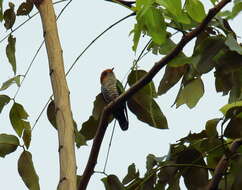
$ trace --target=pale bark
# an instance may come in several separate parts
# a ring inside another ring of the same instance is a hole
[[[49,63],[51,83],[53,88],[54,100],[56,108],[56,120],[58,129],[59,147],[60,174],[60,179],[58,187],[59,190],[76,190],[76,162],[75,158],[74,137],[74,132],[72,115],[70,105],[69,92],[65,76],[63,56],[62,55],[62,50],[58,34],[57,26],[56,21],[56,17],[51,0],[45,0],[38,4],[37,7],[40,13],[43,27],[45,43],[47,51]],[[48,147],[46,147],[47,155],[49,154]]]

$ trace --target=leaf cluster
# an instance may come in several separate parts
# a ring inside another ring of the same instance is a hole
[[[177,144],[171,144],[168,154],[162,157],[157,157],[153,154],[149,154],[146,159],[146,171],[143,177],[141,175],[134,163],[129,166],[126,176],[121,181],[116,175],[109,175],[102,179],[106,190],[116,189],[119,190],[144,190],[148,189],[161,190],[181,190],[180,183],[183,177],[186,189],[206,189],[209,180],[213,177],[215,168],[223,155],[226,155],[229,160],[229,167],[223,174],[225,177],[219,182],[219,189],[239,189],[240,187],[242,178],[239,172],[242,165],[242,149],[240,148],[237,154],[231,154],[229,150],[229,144],[233,141],[229,139],[225,140],[218,135],[217,129],[222,118],[216,118],[208,121],[207,122],[204,130],[199,133],[190,133],[185,137],[177,141]],[[220,110],[226,110],[229,112],[235,107],[231,107],[229,110],[225,108],[233,105],[227,105]],[[229,125],[225,128],[229,128]]]
[[[215,16],[209,24],[196,38],[192,55],[188,57],[182,52],[171,61],[166,67],[165,72],[161,80],[157,92],[153,82],[147,85],[127,101],[130,110],[136,115],[138,119],[151,125],[156,123],[156,119],[148,118],[145,110],[155,104],[154,99],[166,93],[175,85],[180,81],[180,88],[177,94],[174,104],[178,107],[185,104],[190,108],[195,107],[203,95],[205,90],[202,76],[209,72],[214,72],[214,83],[216,91],[225,95],[229,95],[228,104],[221,108],[224,118],[217,118],[207,121],[204,130],[199,133],[192,133],[171,145],[169,153],[163,157],[157,157],[151,154],[147,156],[146,166],[147,170],[144,176],[141,176],[134,163],[128,167],[128,173],[122,181],[116,175],[109,175],[102,179],[104,185],[107,190],[116,189],[133,189],[137,190],[150,189],[160,190],[167,189],[180,189],[180,181],[183,177],[187,189],[205,189],[209,181],[214,174],[214,170],[222,156],[226,155],[230,162],[227,170],[222,174],[224,177],[220,182],[219,189],[240,189],[241,181],[241,177],[236,166],[241,167],[241,153],[242,149],[239,149],[238,154],[232,156],[229,150],[229,145],[235,138],[242,138],[241,127],[241,122],[242,74],[242,45],[238,42],[236,34],[230,26],[228,21],[236,17],[241,10],[241,1],[234,1],[232,11],[228,11],[222,12]],[[136,23],[131,33],[133,36],[133,51],[137,50],[139,42],[143,36],[148,36],[151,40],[147,50],[156,55],[166,55],[174,49],[177,45],[173,40],[169,28],[170,28],[185,35],[199,24],[204,18],[206,14],[202,2],[198,0],[187,0],[183,3],[179,0],[137,0],[132,9],[136,14]],[[128,77],[128,82],[130,86],[145,75],[145,71],[138,69],[133,69]],[[223,129],[220,135],[218,132],[217,125]],[[146,100],[153,103],[146,104]],[[212,4],[216,4],[216,1],[211,1]],[[135,102],[141,100],[140,104]]]
[[[135,95],[130,98],[127,102],[128,107],[131,112],[136,115],[139,120],[147,124],[152,127],[159,129],[167,129],[168,127],[167,120],[160,108],[158,104],[156,103],[155,98],[157,98],[157,94],[154,83],[150,82],[148,85],[138,91]],[[94,138],[97,130],[99,118],[104,108],[107,104],[103,98],[102,94],[98,94],[94,102],[94,107],[91,115],[87,121],[83,123],[80,132],[84,137],[85,135],[86,140],[90,140]],[[128,78],[128,82],[129,86],[131,86],[145,75],[147,72],[143,70],[134,70],[129,74]],[[123,89],[122,85],[118,80],[118,85]],[[109,119],[110,123],[113,119],[112,114]]]

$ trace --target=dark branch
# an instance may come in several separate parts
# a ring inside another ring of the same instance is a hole
[[[119,3],[130,8],[131,8],[134,3],[136,3],[136,1],[131,1],[119,0],[113,1],[115,0],[105,0],[107,1],[115,3]]]
[[[229,157],[225,155],[221,158],[215,169],[214,175],[209,183],[207,187],[207,190],[217,190],[218,188],[219,183],[222,177],[226,171],[229,164],[229,158],[235,154],[237,150],[242,144],[242,139],[236,139],[232,144],[230,149],[230,153],[231,153]]]
[[[209,10],[208,14],[205,18],[200,25],[190,32],[183,36],[183,37],[174,49],[170,53],[154,64],[154,65],[151,69],[147,74],[124,93],[117,98],[117,99],[106,106],[103,111],[100,118],[97,131],[93,143],[88,162],[84,171],[78,190],[85,190],[92,174],[93,174],[95,165],[96,165],[97,159],[100,149],[101,144],[108,124],[107,120],[109,115],[112,111],[116,107],[126,101],[140,89],[150,82],[157,73],[174,58],[181,52],[185,45],[189,42],[200,33],[203,31],[203,30],[216,14],[227,4],[232,0],[223,0],[213,8]]]

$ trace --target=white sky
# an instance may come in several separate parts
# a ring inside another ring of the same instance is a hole
[[[116,128],[106,172],[123,178],[127,172],[128,165],[135,163],[138,169],[144,174],[146,156],[150,153],[163,157],[168,151],[169,145],[190,132],[198,132],[202,130],[207,120],[221,116],[219,109],[227,102],[227,98],[215,92],[213,73],[202,76],[206,92],[195,108],[191,110],[184,105],[177,109],[171,107],[178,91],[178,85],[167,93],[156,100],[168,120],[169,130],[160,130],[152,128],[139,120],[129,111],[130,126],[128,131],[122,132],[118,126]],[[131,50],[133,38],[128,36],[136,19],[132,17],[118,25],[97,41],[79,61],[68,78],[68,82],[71,93],[72,112],[79,128],[83,122],[87,120],[92,111],[94,98],[100,92],[99,75],[103,69],[115,67],[116,76],[121,80],[127,72],[136,56]],[[73,0],[58,22],[60,36],[64,55],[65,65],[68,69],[79,54],[96,36],[114,22],[131,13],[124,8],[109,2],[92,0],[84,1]],[[34,130],[30,150],[32,154],[35,167],[40,179],[41,190],[52,190],[56,188],[59,178],[58,144],[57,133],[49,124],[45,111]],[[32,125],[51,94],[47,56],[45,48],[42,48],[16,99],[17,102],[22,104],[30,115],[29,120]],[[24,74],[31,60],[42,40],[42,30],[39,16],[37,16],[13,34],[17,39],[16,53],[18,74]],[[19,176],[17,169],[17,160],[23,149],[19,148],[15,152],[0,159],[0,170],[1,188],[11,190],[23,190],[27,189]],[[5,55],[6,39],[0,46],[0,65],[1,69],[0,82],[1,83],[12,77],[13,73]],[[88,146],[76,150],[78,170],[78,174],[82,174],[91,146],[92,142],[88,142]],[[4,110],[0,116],[0,133],[15,134],[9,121],[8,115],[12,102]],[[102,170],[106,155],[112,128],[112,123],[108,129],[103,142],[97,165],[95,170]],[[162,57],[149,54],[140,62],[140,68],[147,70],[152,67],[154,62]],[[94,174],[87,189],[105,189],[100,179],[104,175]],[[241,15],[231,22],[232,27],[238,35],[242,37]],[[0,93],[13,96],[17,88],[13,84],[11,88]],[[185,47],[186,54],[190,55],[192,50],[192,42]],[[162,75],[163,71],[156,76],[154,80],[157,88]],[[0,24],[0,39],[8,33]],[[138,53],[147,41],[145,38],[140,44]],[[17,18],[17,23],[24,21],[27,17]],[[64,4],[64,3],[55,6],[58,12]],[[16,6],[22,1],[16,0]],[[6,9],[7,0],[4,5]]]

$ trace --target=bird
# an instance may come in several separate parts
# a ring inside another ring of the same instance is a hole
[[[115,100],[122,92],[119,86],[118,85],[117,80],[113,71],[115,69],[113,68],[111,69],[107,69],[102,72],[100,77],[101,87],[101,92],[105,101],[105,102],[109,103]],[[128,118],[126,103],[124,103],[114,109],[113,114],[114,118],[118,120],[121,129],[125,131],[126,130],[127,130],[129,125]]]

